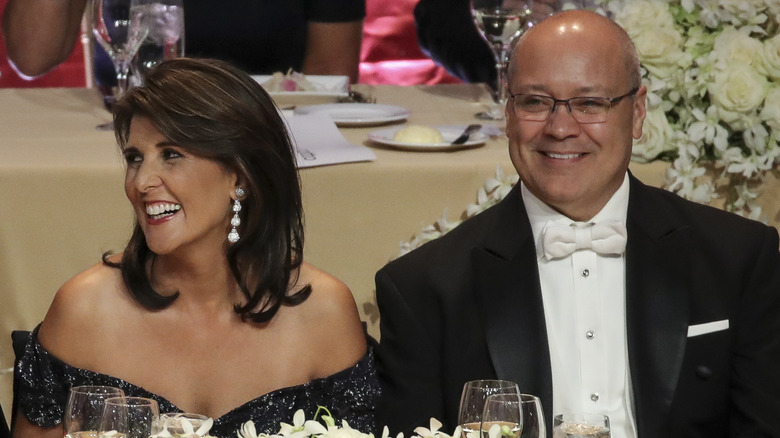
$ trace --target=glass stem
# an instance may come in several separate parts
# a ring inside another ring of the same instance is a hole
[[[497,74],[496,85],[493,95],[495,102],[502,105],[506,103],[508,97],[507,82],[507,71],[510,52],[509,47],[502,44],[496,44],[493,48],[496,65]]]
[[[122,96],[126,92],[128,85],[129,66],[130,64],[129,60],[119,59],[116,63],[117,89],[115,100]]]

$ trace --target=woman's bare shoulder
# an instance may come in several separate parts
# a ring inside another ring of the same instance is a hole
[[[42,324],[39,333],[40,342],[51,352],[67,362],[68,357],[82,352],[72,351],[76,348],[87,348],[101,331],[96,329],[108,323],[127,307],[127,298],[119,269],[99,263],[76,275],[63,284],[56,293]],[[81,341],[76,343],[75,339]]]
[[[322,364],[322,374],[329,375],[353,365],[365,354],[366,348],[365,336],[356,304],[353,296],[346,284],[329,274],[309,264],[305,264],[301,267],[299,284],[309,284],[312,290],[309,298],[300,305],[300,317],[295,320],[305,321],[306,336],[312,349],[317,352],[320,360],[326,358]]]

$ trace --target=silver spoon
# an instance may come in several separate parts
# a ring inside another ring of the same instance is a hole
[[[472,134],[476,133],[482,128],[482,124],[469,124],[466,128],[463,133],[459,136],[450,144],[455,145],[463,144],[468,141]]]

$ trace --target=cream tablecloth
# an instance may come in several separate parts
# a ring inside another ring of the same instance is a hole
[[[95,126],[110,119],[96,91],[88,89],[5,89],[0,91],[0,367],[7,368],[13,363],[9,332],[13,329],[32,329],[43,317],[55,291],[70,276],[99,261],[102,252],[121,250],[132,226],[132,214],[123,192],[123,170],[112,132],[96,131]],[[301,170],[306,221],[305,259],[344,280],[352,290],[371,334],[378,335],[378,315],[375,307],[373,273],[398,254],[399,244],[442,216],[446,208],[453,220],[475,199],[477,190],[499,165],[506,173],[513,172],[503,137],[493,138],[480,148],[455,152],[422,153],[387,149],[368,143],[367,136],[375,127],[340,129],[349,142],[374,147],[377,160]],[[480,85],[441,85],[431,87],[361,86],[361,90],[376,97],[379,103],[402,105],[412,110],[408,123],[432,125],[468,124],[488,96]],[[761,201],[775,226],[780,222],[780,182],[772,178]],[[661,185],[665,163],[631,166],[634,173],[648,184]],[[11,379],[6,373],[0,382],[0,403],[10,412]]]

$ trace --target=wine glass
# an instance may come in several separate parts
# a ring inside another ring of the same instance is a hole
[[[184,56],[184,13],[183,0],[132,0],[131,9],[134,19],[140,19],[144,21],[143,27],[147,30],[147,35],[141,43],[133,58],[131,67],[134,84],[141,84],[145,75],[149,69],[161,61]]]
[[[523,428],[523,413],[520,395],[512,393],[510,394],[494,394],[487,397],[484,407],[481,424],[481,428],[483,435],[492,438],[518,438]]]
[[[553,422],[553,438],[610,438],[610,429],[609,420],[606,415],[581,413],[563,413],[555,416]]]
[[[160,432],[159,412],[158,403],[152,399],[140,397],[117,397],[106,399],[105,405],[98,431],[98,437],[103,438],[115,437],[120,434],[122,438],[149,438],[149,436]]]
[[[470,9],[473,20],[480,34],[493,51],[497,72],[497,82],[493,91],[493,97],[494,103],[488,111],[476,114],[478,118],[494,120],[501,120],[504,116],[504,111],[508,95],[506,74],[512,45],[515,40],[529,25],[533,7],[533,0],[470,0]]]
[[[131,0],[91,0],[91,15],[92,29],[97,41],[106,51],[113,62],[117,77],[117,90],[113,98],[118,98],[127,90],[130,62],[144,39],[148,31],[143,20],[135,19],[131,12]]]
[[[458,424],[462,427],[463,438],[480,438],[479,432],[481,428],[482,417],[485,406],[485,402],[489,396],[496,394],[519,394],[520,392],[517,384],[513,382],[504,380],[476,380],[467,382],[464,384],[459,407]]]
[[[210,418],[204,415],[189,413],[165,413],[160,415],[160,429],[165,430],[174,435],[190,435],[193,433],[200,435],[198,432],[206,433],[210,428],[213,423]]]
[[[523,423],[522,432],[519,438],[546,438],[546,424],[544,418],[543,411],[540,399],[534,395],[526,394],[520,394],[521,406]]]
[[[67,402],[63,418],[63,424],[65,436],[71,438],[93,438],[97,436],[97,431],[100,424],[102,414],[105,400],[114,397],[120,397],[124,396],[124,392],[118,388],[106,386],[77,386],[71,388]]]

